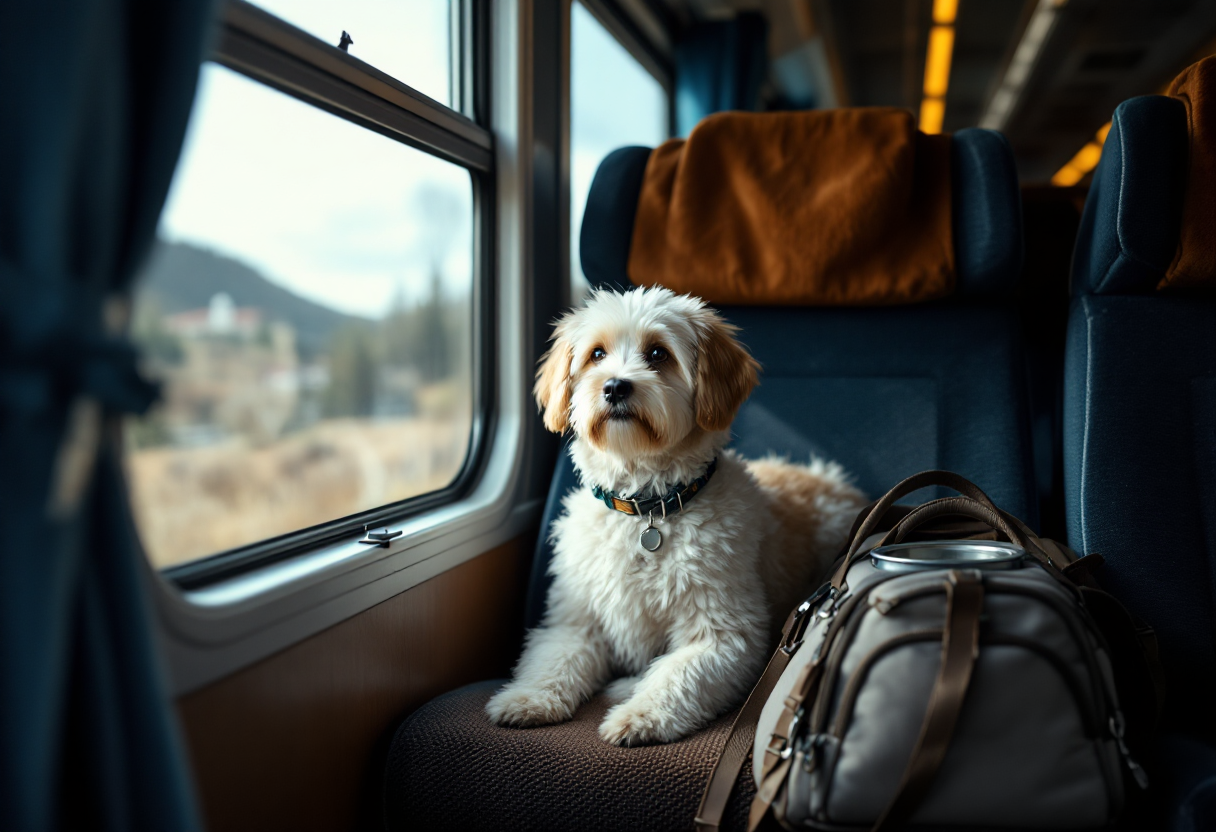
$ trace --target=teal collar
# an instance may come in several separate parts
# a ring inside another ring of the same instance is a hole
[[[684,509],[684,505],[705,487],[715,472],[717,459],[715,458],[708,466],[704,474],[694,480],[688,485],[678,484],[674,486],[663,496],[644,499],[626,497],[594,485],[592,491],[593,495],[611,509],[630,515],[650,515],[657,511],[664,517],[678,513]]]

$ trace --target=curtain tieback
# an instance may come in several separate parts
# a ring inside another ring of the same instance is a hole
[[[37,350],[15,349],[0,334],[0,409],[13,410],[31,415],[47,413],[51,408],[81,396],[92,398],[111,411],[141,414],[159,397],[159,386],[138,374],[137,352],[133,345],[115,338],[95,337],[82,338],[75,334],[58,333],[54,342]]]
[[[0,260],[0,409],[36,417],[66,408],[68,403],[81,396],[91,398],[112,412],[143,413],[159,397],[159,386],[138,374],[138,350],[125,337],[105,332],[103,316],[112,309],[125,308],[124,303],[105,296],[82,282],[62,279],[33,279]]]
[[[75,513],[90,478],[100,441],[103,411],[143,414],[159,396],[160,386],[138,374],[138,350],[126,338],[106,333],[101,325],[106,302],[102,295],[75,281],[25,280],[0,261],[0,286],[0,419],[7,414],[27,423],[67,414],[67,422],[55,464],[55,474],[47,505],[48,516],[61,518]]]

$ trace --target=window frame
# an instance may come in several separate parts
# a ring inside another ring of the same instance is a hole
[[[569,307],[568,117],[570,0],[540,4],[527,0],[466,0],[477,13],[477,82],[483,86],[472,111],[477,123],[494,131],[494,211],[485,215],[491,237],[493,342],[486,364],[495,413],[486,426],[483,468],[467,496],[404,520],[404,533],[385,548],[362,546],[350,537],[195,590],[183,590],[143,558],[140,565],[151,591],[154,616],[173,695],[184,696],[215,683],[424,582],[490,552],[529,549],[536,538],[561,443],[541,425],[530,392],[533,368],[550,343],[551,321]]]
[[[473,0],[452,0],[452,102],[471,115],[443,105],[352,55],[243,0],[226,0],[221,10],[217,34],[209,60],[321,110],[465,169],[470,177],[473,208],[473,283],[471,295],[472,423],[464,461],[454,480],[444,488],[167,567],[159,573],[179,591],[190,593],[268,566],[361,537],[369,527],[394,526],[467,497],[478,483],[487,461],[487,443],[495,428],[496,376],[492,351],[497,337],[494,270],[495,254],[495,142],[488,123],[488,21],[484,5]]]

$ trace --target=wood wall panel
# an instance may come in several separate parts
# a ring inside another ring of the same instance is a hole
[[[523,536],[442,574],[236,674],[180,699],[178,705],[188,742],[206,822],[210,832],[292,830],[350,830],[374,825],[383,754],[392,731],[404,716],[438,694],[475,680],[505,676],[520,651],[522,614],[533,536]]]

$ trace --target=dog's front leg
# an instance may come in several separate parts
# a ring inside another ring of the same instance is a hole
[[[610,709],[599,729],[600,737],[613,744],[627,746],[676,740],[693,732],[740,700],[755,680],[756,662],[750,660],[746,640],[737,636],[733,638],[704,638],[677,648],[654,660],[628,700]]]
[[[569,719],[577,707],[603,685],[610,676],[609,650],[594,625],[556,624],[536,629],[529,633],[525,650],[515,669],[512,681],[489,700],[486,709],[491,719],[499,725],[521,727],[555,723]]]

